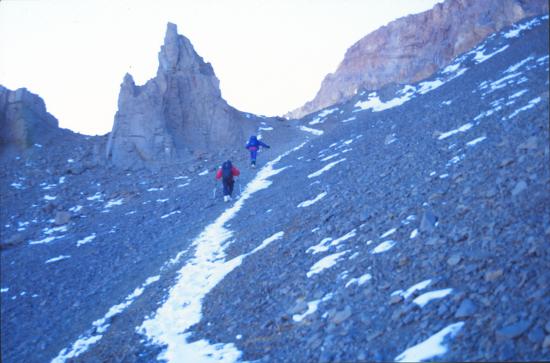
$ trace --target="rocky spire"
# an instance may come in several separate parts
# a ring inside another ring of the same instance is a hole
[[[213,147],[217,149],[239,144],[254,127],[243,114],[230,106],[222,99],[218,80],[211,65],[196,53],[191,43],[186,37],[179,35],[175,24],[168,23],[164,42],[158,55],[159,63],[156,77],[141,86],[135,85],[133,78],[128,73],[124,78],[119,95],[118,108],[107,149],[107,157],[117,165],[128,166],[136,163],[168,161],[184,158],[194,151],[210,151]]]

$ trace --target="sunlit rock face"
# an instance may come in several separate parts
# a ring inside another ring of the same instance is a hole
[[[298,118],[329,106],[349,99],[362,89],[375,90],[391,83],[411,83],[427,78],[437,70],[445,66],[458,55],[470,49],[491,34],[524,18],[548,12],[548,2],[544,0],[523,1],[515,0],[448,0],[435,5],[431,10],[398,19],[364,37],[347,50],[344,59],[335,72],[326,76],[315,98],[299,108],[286,115],[291,118]]]
[[[185,37],[178,34],[176,25],[168,23],[164,43],[159,53],[159,65],[156,77],[141,86],[136,85],[131,75],[126,75],[121,86],[118,103],[118,107],[107,149],[107,158],[117,165],[126,166],[151,162],[171,161],[184,158],[194,152],[202,152],[236,145],[242,143],[248,133],[253,130],[253,122],[242,113],[232,107],[222,98],[218,80],[210,63],[206,63],[195,51],[190,41]]]

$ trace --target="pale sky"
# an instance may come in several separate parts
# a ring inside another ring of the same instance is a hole
[[[125,73],[130,72],[138,85],[155,76],[158,65],[158,53],[162,44],[167,22],[177,23],[179,33],[189,38],[198,54],[211,63],[220,82],[222,97],[239,110],[262,115],[282,115],[312,99],[318,90],[325,75],[336,70],[347,49],[365,35],[399,17],[428,10],[439,0],[144,0],[1,0],[0,5],[0,84],[12,90],[24,87],[44,98],[48,111],[58,119],[61,127],[88,135],[105,134],[111,130],[117,107],[119,88]]]

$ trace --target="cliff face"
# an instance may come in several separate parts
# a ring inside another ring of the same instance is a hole
[[[446,66],[455,57],[473,47],[490,34],[524,18],[548,12],[548,2],[544,0],[523,1],[519,0],[447,0],[428,11],[398,19],[367,35],[348,49],[343,60],[335,72],[326,76],[315,98],[301,107],[286,115],[291,118],[298,118],[336,103],[343,102],[357,93],[359,89],[374,90],[391,83],[405,83],[416,82],[426,78],[442,67]]]
[[[36,143],[42,143],[48,139],[55,138],[56,134],[60,132],[57,119],[47,112],[44,101],[37,95],[30,92],[26,89],[22,88],[12,91],[0,85],[0,150],[2,151],[8,148],[15,148],[19,150],[24,150]]]
[[[253,123],[246,114],[239,112],[222,99],[218,80],[211,65],[205,62],[196,52],[188,39],[178,34],[176,25],[168,24],[164,42],[159,53],[159,66],[156,77],[150,80],[144,86],[137,86],[131,75],[127,74],[121,86],[118,103],[118,109],[107,147],[107,157],[116,165],[127,166],[136,163],[177,160],[186,157],[191,152],[202,152],[242,143],[248,133],[253,132]]]

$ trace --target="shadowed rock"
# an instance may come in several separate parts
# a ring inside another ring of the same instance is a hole
[[[10,148],[14,148],[18,150],[24,150],[37,143],[41,143],[49,139],[54,138],[59,131],[57,119],[47,112],[44,101],[39,96],[34,94],[23,88],[12,91],[0,85],[0,152]]]

